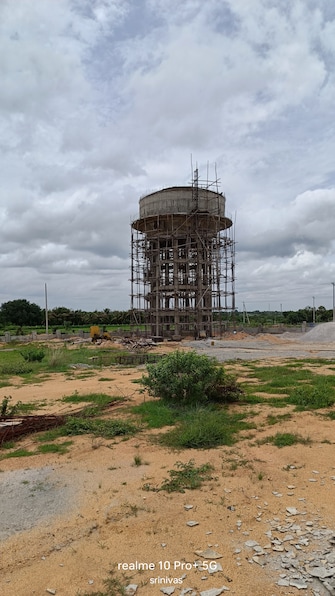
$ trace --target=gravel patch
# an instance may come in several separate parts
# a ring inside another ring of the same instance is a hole
[[[15,533],[30,529],[41,523],[46,522],[51,516],[69,511],[74,500],[74,488],[68,486],[55,470],[51,467],[43,467],[41,468],[2,472],[0,476],[0,540],[4,540]]]
[[[275,359],[280,358],[316,358],[335,359],[335,323],[323,323],[304,333],[299,334],[286,332],[281,335],[272,336],[268,334],[268,340],[265,333],[258,337],[252,336],[241,339],[210,339],[190,341],[183,344],[194,349],[198,353],[204,353],[215,358],[221,362],[229,360],[262,360],[271,358]]]

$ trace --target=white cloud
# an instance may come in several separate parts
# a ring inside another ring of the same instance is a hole
[[[328,5],[312,0],[249,0],[184,0],[58,0],[50,5],[50,0],[6,0],[0,5],[0,163],[2,184],[0,191],[0,251],[5,291],[0,302],[22,296],[39,302],[45,280],[52,290],[54,305],[63,304],[76,308],[129,308],[130,220],[137,217],[139,196],[158,187],[189,183],[191,176],[191,155],[205,178],[207,161],[212,175],[215,161],[227,199],[227,212],[233,216],[237,210],[237,287],[239,299],[258,305],[287,285],[287,300],[297,309],[314,291],[314,284],[326,284],[335,273],[333,232],[335,181],[333,161],[335,14]]]

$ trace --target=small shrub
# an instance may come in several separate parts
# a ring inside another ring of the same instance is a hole
[[[179,461],[175,465],[178,470],[169,470],[169,474],[170,478],[164,480],[161,486],[161,490],[164,490],[168,492],[179,492],[184,493],[186,489],[193,490],[199,488],[205,481],[213,479],[211,473],[214,469],[212,465],[208,463],[198,467],[195,466],[194,460],[190,460],[189,462],[185,463]]]
[[[19,352],[26,362],[40,362],[44,359],[45,355],[45,349],[34,346],[30,346]]]
[[[17,404],[11,405],[10,404],[11,399],[12,401],[12,396],[5,396],[2,400],[2,401],[0,405],[0,417],[4,418],[13,416],[19,411],[21,406],[21,402],[17,402]]]
[[[142,375],[142,384],[148,389],[150,396],[159,397],[170,404],[187,405],[204,404],[210,402],[218,402],[225,403],[238,400],[242,392],[233,376],[227,375],[222,366],[218,365],[217,361],[205,355],[199,355],[194,352],[186,352],[176,351],[163,358],[155,364],[147,364],[147,375]]]

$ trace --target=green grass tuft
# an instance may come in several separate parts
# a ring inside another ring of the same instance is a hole
[[[307,445],[311,444],[311,438],[305,438],[298,434],[286,433],[277,433],[276,435],[267,437],[261,441],[260,440],[258,444],[271,443],[277,447],[280,448],[287,446],[291,446],[297,444],[302,444]]]
[[[165,426],[169,426],[174,425],[179,416],[178,410],[172,408],[165,404],[160,400],[155,400],[153,401],[148,401],[141,404],[132,408],[132,412],[140,415],[142,419],[149,428],[161,428]]]
[[[41,453],[45,454],[49,453],[53,453],[64,454],[69,452],[68,447],[73,444],[73,441],[64,441],[66,442],[56,444],[54,443],[47,443],[39,446],[38,448],[38,452]]]
[[[236,440],[236,436],[240,431],[252,427],[243,420],[248,414],[231,414],[226,410],[216,410],[204,408],[200,408],[188,412],[183,415],[181,420],[175,428],[160,437],[160,443],[166,446],[177,448],[192,448],[197,449],[212,448],[221,445],[232,445]]]
[[[169,470],[169,478],[164,480],[159,490],[164,490],[170,493],[173,492],[179,492],[184,493],[186,489],[193,490],[199,488],[204,482],[212,479],[212,472],[214,468],[211,464],[207,463],[196,468],[194,460],[190,460],[186,463],[178,462],[175,465],[178,470]]]
[[[0,457],[0,459],[14,458],[19,457],[25,457],[35,455],[35,453],[22,448],[9,453],[4,455]]]

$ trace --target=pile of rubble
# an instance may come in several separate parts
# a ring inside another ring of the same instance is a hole
[[[270,521],[270,528],[265,534],[268,540],[263,546],[254,540],[247,540],[243,545],[249,552],[253,551],[250,556],[249,563],[267,567],[273,574],[274,570],[278,572],[278,578],[276,585],[284,587],[294,587],[300,590],[310,589],[315,596],[324,596],[335,595],[335,532],[324,526],[319,526],[317,520],[296,522],[296,518],[304,513],[300,513],[293,507],[286,507],[287,516],[283,524],[277,517]],[[238,555],[242,552],[242,548],[237,548],[234,553]]]
[[[152,339],[148,338],[133,339],[131,338],[124,338],[120,340],[121,344],[131,351],[135,352],[138,351],[143,351],[148,350],[152,348],[156,345],[154,341]]]

